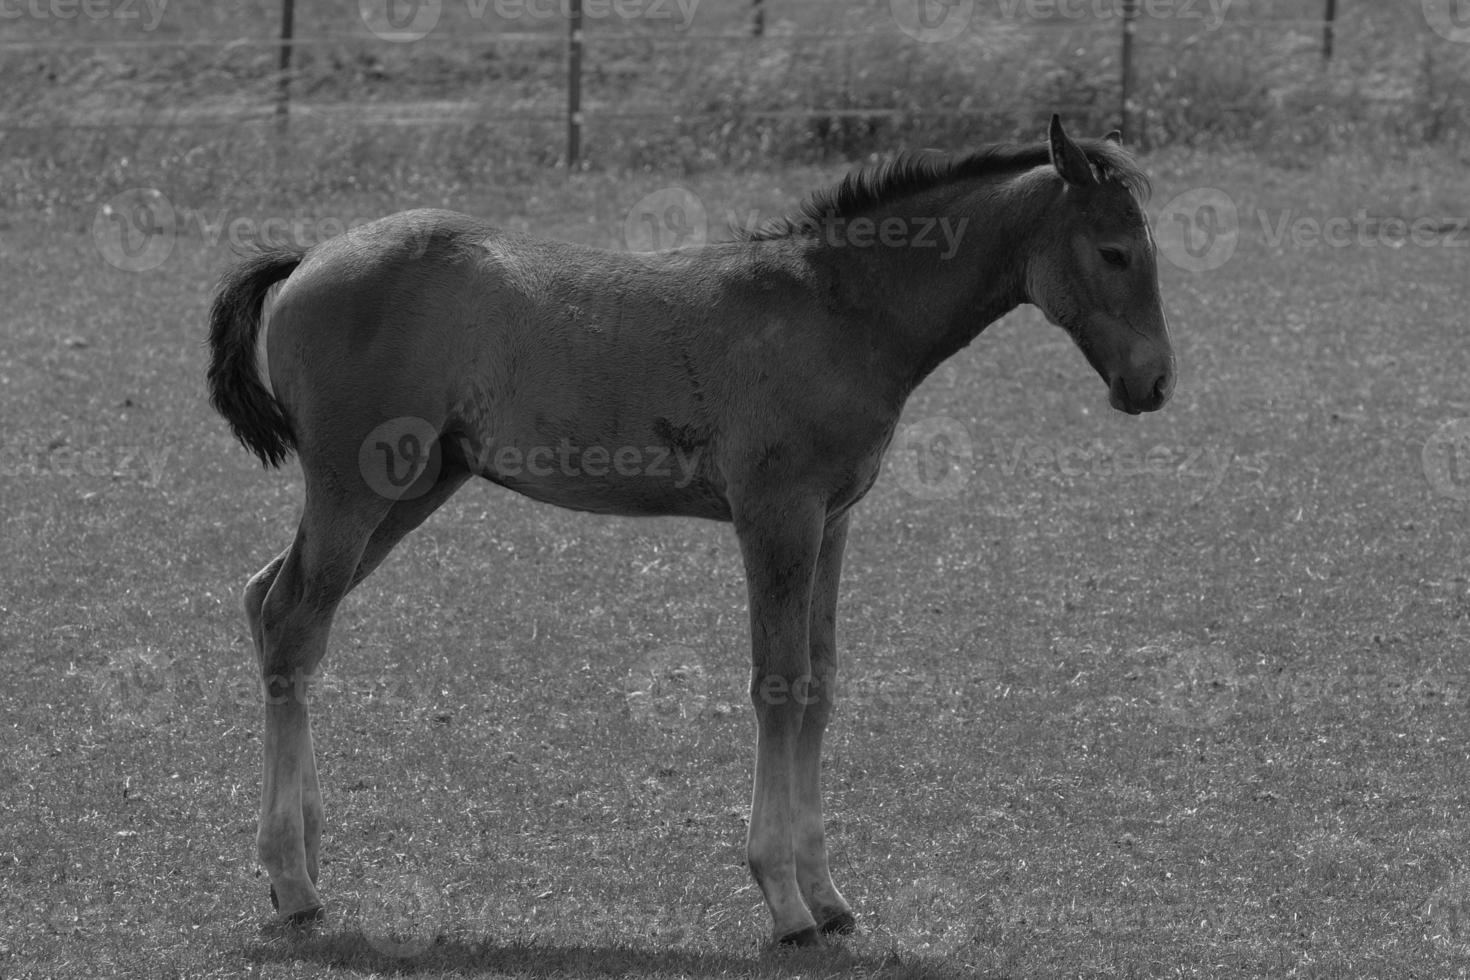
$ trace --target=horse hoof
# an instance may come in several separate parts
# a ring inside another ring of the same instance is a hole
[[[286,924],[294,926],[305,925],[318,920],[323,916],[323,905],[318,903],[280,916],[281,921]],[[269,889],[270,900],[273,911],[280,913],[280,904],[276,890],[272,884]]]
[[[284,922],[289,925],[299,927],[311,924],[320,920],[324,914],[324,907],[320,903],[291,913],[284,917]]]
[[[820,931],[824,934],[851,935],[857,932],[857,924],[854,915],[850,912],[843,911],[835,915],[820,926]]]
[[[823,945],[821,934],[815,926],[809,926],[780,937],[776,940],[776,945],[782,947],[814,947]]]

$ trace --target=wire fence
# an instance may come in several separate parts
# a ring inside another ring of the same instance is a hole
[[[1046,36],[1049,47],[1078,54],[1071,64],[1063,56],[1034,101],[1047,112],[1061,111],[1146,141],[1161,105],[1189,107],[1167,84],[1182,61],[1224,51],[1216,60],[1228,63],[1239,52],[1242,87],[1254,71],[1248,59],[1269,51],[1277,64],[1290,63],[1296,76],[1328,70],[1342,43],[1337,0],[1302,0],[1291,9],[1308,17],[1231,13],[1231,0],[993,0],[987,8],[976,0],[894,0],[859,5],[865,16],[783,18],[772,15],[804,8],[830,14],[834,7],[821,0],[776,9],[760,0],[723,13],[708,27],[697,16],[695,0],[470,0],[455,20],[443,0],[361,0],[353,30],[301,32],[294,0],[271,0],[276,18],[255,17],[244,37],[48,37],[0,42],[6,56],[153,61],[164,76],[169,62],[222,76],[221,90],[179,94],[164,82],[128,98],[43,106],[0,103],[0,130],[218,128],[271,124],[283,131],[332,123],[404,127],[533,124],[549,135],[559,128],[561,162],[578,165],[591,134],[612,135],[632,125],[722,126],[800,123],[822,134],[914,120],[973,119],[993,112],[993,103],[954,90],[933,63],[971,59],[980,78],[980,63],[1005,62]],[[330,77],[333,71],[408,77],[433,65],[443,83],[393,97],[354,98]],[[1398,106],[1422,97],[1411,78],[1355,90],[1356,99]],[[1258,91],[1234,100],[1228,90],[1211,93],[1209,112],[1252,113],[1262,108]],[[871,61],[890,57],[905,67],[886,70],[879,85]],[[464,98],[442,97],[467,77],[472,79]],[[820,74],[792,72],[802,60],[825,66]],[[1425,23],[1420,45],[1434,43],[1435,25]]]

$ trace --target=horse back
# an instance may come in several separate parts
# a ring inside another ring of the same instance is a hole
[[[472,471],[530,496],[577,509],[633,514],[676,513],[728,519],[730,483],[753,465],[783,465],[835,456],[864,457],[858,473],[817,474],[841,494],[848,484],[868,486],[895,416],[861,431],[873,412],[861,387],[843,369],[843,342],[832,334],[818,286],[799,257],[772,246],[741,243],[646,255],[613,252],[514,234],[451,211],[411,211],[385,218],[326,243],[309,255],[278,297],[270,322],[270,375],[293,418],[353,420],[364,431],[396,417],[422,419],[443,436],[446,449]],[[354,432],[331,436],[355,452]]]

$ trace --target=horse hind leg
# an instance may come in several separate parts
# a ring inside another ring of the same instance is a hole
[[[320,856],[320,839],[323,822],[322,798],[313,750],[305,754],[302,787],[303,840],[305,848],[307,875],[314,886],[319,880]],[[266,596],[290,553],[289,548],[251,578],[245,589],[244,604],[262,679],[271,676],[265,669],[262,615]],[[272,885],[271,898],[273,907],[279,908],[278,897]],[[309,909],[295,917],[302,919],[310,917],[313,912]]]
[[[289,547],[249,579],[244,591],[243,604],[261,679],[269,678],[270,674],[266,669],[263,614],[266,598],[291,552]],[[303,832],[308,877],[314,886],[319,880],[319,842],[321,825],[320,792],[317,782],[314,753],[306,757],[310,764],[303,775]],[[278,894],[272,884],[270,894],[273,908],[279,908]],[[299,919],[308,917],[315,911],[311,906],[296,914]]]
[[[471,477],[472,473],[456,460],[447,460],[433,484],[420,495],[396,501],[375,529],[359,561],[349,588],[355,587],[375,570],[399,542],[431,515]]]
[[[265,598],[290,552],[289,547],[251,577],[245,588],[242,603],[251,632],[253,645],[258,661],[262,655],[263,647],[263,638],[261,617]]]
[[[271,878],[273,902],[284,917],[295,920],[312,919],[322,907],[316,888],[321,812],[308,710],[310,681],[324,655],[334,610],[352,586],[358,564],[376,527],[391,507],[393,502],[368,494],[316,492],[309,477],[306,507],[292,547],[253,578],[246,590],[247,617],[252,614],[252,632],[256,635],[265,704],[262,795],[257,843],[260,860]]]
[[[336,603],[380,565],[395,545],[437,509],[471,475],[461,467],[447,466],[425,493],[392,502],[361,548],[345,588],[338,583],[350,548],[338,552],[336,571],[326,574],[322,599],[341,591],[320,616],[320,648],[300,674],[282,672],[278,650],[270,663],[266,658],[266,600],[304,537],[254,576],[246,586],[244,602],[267,690],[267,731],[272,728],[271,702],[280,701],[283,685],[296,694],[295,678],[302,679],[301,702],[305,714],[305,686],[324,652],[326,635]],[[299,760],[299,834],[290,816],[292,775],[273,765],[268,752],[262,802],[260,846],[262,861],[272,874],[272,902],[286,917],[300,920],[315,916],[320,907],[320,898],[299,886],[299,876],[288,870],[282,872],[282,889],[275,888],[276,875],[266,854],[295,856],[293,838],[301,841],[307,879],[314,888],[319,879],[320,839],[324,822],[322,798],[308,719],[302,731],[297,731],[294,756]],[[381,508],[366,507],[357,527],[367,526],[373,512],[381,513]],[[291,880],[298,883],[291,891],[303,897],[282,899]],[[282,791],[273,795],[267,787],[280,786]],[[303,517],[303,529],[311,516]]]

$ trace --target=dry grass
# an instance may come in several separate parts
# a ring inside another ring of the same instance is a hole
[[[840,881],[861,913],[863,935],[822,954],[765,952],[765,912],[741,862],[750,765],[742,579],[728,529],[696,522],[600,520],[549,509],[485,486],[466,489],[347,602],[316,711],[330,824],[324,878],[333,916],[310,936],[273,928],[253,853],[259,724],[237,595],[244,578],[285,543],[299,507],[300,477],[257,470],[204,403],[202,334],[210,286],[239,242],[263,233],[308,243],[357,220],[416,205],[450,205],[532,233],[619,248],[645,194],[692,194],[716,228],[783,209],[843,166],[788,161],[915,142],[976,143],[980,132],[845,124],[820,132],[738,124],[742,107],[809,92],[863,106],[891,96],[894,71],[960,100],[1010,63],[911,53],[844,65],[792,58],[776,5],[762,73],[741,55],[645,63],[596,81],[602,93],[725,101],[730,129],[673,123],[593,132],[589,172],[558,171],[559,124],[401,130],[346,121],[297,127],[283,145],[258,128],[12,132],[0,157],[0,256],[9,288],[0,361],[0,540],[6,560],[0,624],[10,683],[0,690],[0,976],[305,976],[406,972],[429,976],[1454,976],[1468,950],[1465,486],[1427,480],[1425,463],[1446,422],[1466,417],[1465,268],[1462,51],[1416,34],[1409,5],[1349,5],[1338,65],[1324,74],[1283,47],[1178,37],[1147,56],[1177,63],[1150,98],[1149,132],[1174,145],[1149,157],[1161,238],[1183,193],[1217,189],[1241,222],[1233,257],[1210,272],[1162,266],[1183,372],[1175,404],[1144,420],[1111,415],[1081,356],[1030,312],[1008,318],[932,376],[910,404],[905,422],[962,433],[969,456],[896,452],[855,522],[843,610],[847,687],[829,752],[830,829]],[[270,52],[148,49],[8,57],[0,71],[5,112],[269,101]],[[332,102],[547,92],[545,61],[524,73],[449,45],[344,45],[301,59],[297,95]],[[996,100],[986,134],[1030,135],[1032,118],[1108,76],[1060,59],[1077,34],[1007,53],[1051,86]],[[169,8],[161,36],[269,34],[268,3]],[[117,24],[21,20],[16,31],[114,39]],[[1404,113],[1369,109],[1359,96],[1410,84],[1421,97]],[[1434,220],[1428,244],[1383,231],[1390,218]],[[303,34],[337,24],[341,7],[302,4]],[[907,489],[950,472],[962,478],[955,494],[931,500]],[[1212,112],[1210,92],[1261,107],[1235,117]],[[1342,247],[1320,243],[1332,221],[1350,229]],[[1198,209],[1181,214],[1196,236],[1210,231]]]
[[[1427,482],[1420,452],[1442,421],[1466,415],[1463,252],[1388,241],[1335,249],[1269,241],[1279,216],[1452,214],[1465,197],[1463,170],[1429,156],[1381,172],[1354,159],[1283,171],[1242,155],[1155,155],[1156,209],[1207,184],[1225,191],[1244,217],[1235,256],[1215,272],[1163,271],[1183,369],[1177,401],[1159,416],[1128,420],[1105,410],[1100,387],[1065,339],[1025,312],[1005,320],[925,383],[905,419],[959,425],[972,446],[958,493],[931,501],[904,490],[944,460],[898,454],[856,518],[844,607],[848,689],[829,751],[830,827],[840,879],[861,913],[863,934],[829,953],[789,957],[763,952],[764,912],[741,864],[751,736],[743,690],[744,614],[736,553],[727,528],[694,522],[601,520],[540,507],[486,486],[466,489],[345,605],[317,713],[330,825],[324,877],[334,916],[313,936],[272,930],[252,850],[259,731],[237,589],[287,539],[299,502],[299,477],[259,472],[204,406],[202,334],[208,287],[230,250],[187,231],[158,269],[130,274],[108,264],[90,225],[17,219],[0,244],[13,283],[3,375],[6,583],[0,629],[12,681],[0,694],[0,859],[6,864],[0,970],[6,976],[318,976],[333,972],[546,977],[880,975],[1451,976],[1465,945],[1466,759],[1464,504]],[[558,175],[456,204],[513,226],[604,245],[618,242],[623,213],[660,180]],[[783,206],[819,176],[798,170],[770,178],[708,174],[688,181],[710,211]]]

